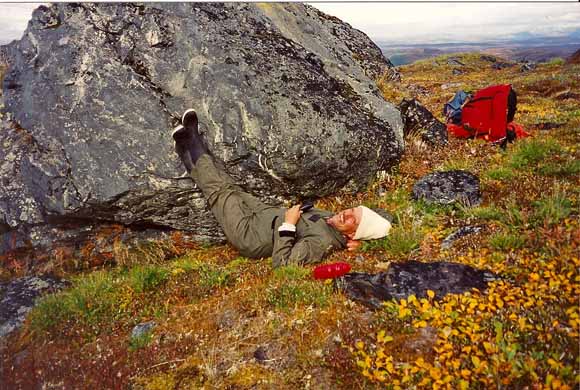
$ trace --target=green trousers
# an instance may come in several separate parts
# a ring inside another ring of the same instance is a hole
[[[284,209],[267,205],[255,197],[243,191],[227,173],[217,167],[213,159],[207,154],[200,157],[191,173],[192,177],[202,191],[216,219],[222,228],[229,242],[237,248],[243,256],[257,258],[271,256],[273,251],[273,221],[283,220]]]
[[[282,231],[278,229],[285,219],[285,209],[266,205],[258,199],[247,193],[226,173],[217,166],[212,158],[208,154],[200,156],[190,174],[203,193],[216,219],[223,229],[228,241],[237,248],[243,256],[257,258],[272,256],[272,263],[274,267],[291,264],[305,264],[319,262],[332,251],[346,248],[346,238],[327,223],[326,219],[332,215],[330,212],[314,208],[302,214],[294,232]]]

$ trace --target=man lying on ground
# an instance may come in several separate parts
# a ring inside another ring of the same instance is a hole
[[[267,205],[245,191],[225,172],[218,167],[209,153],[198,130],[198,120],[196,112],[191,108],[182,115],[182,123],[173,130],[172,136],[175,142],[175,150],[186,168],[205,196],[214,216],[222,228],[229,242],[240,251],[241,255],[252,258],[260,258],[272,256],[273,267],[291,264],[303,264],[319,262],[333,251],[341,249],[355,250],[360,244],[360,240],[367,240],[381,238],[387,235],[391,227],[389,221],[364,206],[347,209],[336,214],[323,210],[313,208],[304,212],[300,210],[300,204],[287,209]]]

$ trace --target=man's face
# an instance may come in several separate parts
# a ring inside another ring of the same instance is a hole
[[[346,236],[352,239],[360,223],[362,215],[362,210],[359,206],[341,211],[328,219],[328,223],[332,226],[337,230]]]

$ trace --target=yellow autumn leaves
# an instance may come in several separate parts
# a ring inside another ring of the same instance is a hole
[[[580,294],[579,257],[562,256],[553,258],[523,253],[521,261],[525,261],[530,273],[518,275],[517,280],[502,280],[491,283],[485,294],[476,290],[462,295],[449,295],[439,302],[434,300],[435,294],[428,290],[426,298],[409,297],[396,302],[387,302],[381,314],[394,331],[392,335],[384,329],[379,331],[370,343],[356,342],[353,352],[363,375],[373,381],[388,383],[395,389],[404,389],[409,387],[443,389],[493,388],[533,383],[536,388],[557,389],[571,389],[579,384],[577,347],[580,328]],[[424,357],[406,360],[389,351],[395,335],[397,339],[427,327],[436,329],[436,340],[430,350],[424,351]],[[470,262],[483,262],[481,258]]]

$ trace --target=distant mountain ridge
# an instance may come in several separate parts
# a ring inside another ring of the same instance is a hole
[[[556,57],[569,58],[580,46],[580,30],[563,37],[540,37],[521,33],[511,40],[499,40],[483,42],[460,42],[413,44],[402,44],[377,41],[378,45],[386,56],[395,66],[408,64],[422,59],[434,57],[445,54],[476,51],[497,56],[513,61],[524,61],[545,62]]]

